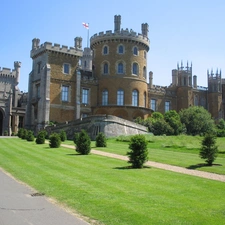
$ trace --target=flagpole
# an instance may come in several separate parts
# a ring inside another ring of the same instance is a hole
[[[89,23],[88,23],[87,36],[87,49],[88,47],[89,35]]]

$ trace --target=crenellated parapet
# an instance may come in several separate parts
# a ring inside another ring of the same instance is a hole
[[[0,82],[5,82],[14,83],[18,84],[19,80],[20,71],[21,63],[22,62],[15,61],[14,64],[14,69],[7,68],[3,67],[2,69],[0,66]]]
[[[113,42],[119,40],[129,41],[132,42],[132,41],[146,46],[147,50],[149,50],[149,47],[150,43],[149,38],[145,35],[140,33],[134,32],[131,28],[130,30],[126,29],[122,29],[119,31],[114,32],[111,30],[109,30],[105,32],[100,32],[93,35],[90,39],[91,47],[93,47],[93,46],[106,41],[110,41]]]
[[[56,52],[58,53],[71,55],[79,57],[82,57],[83,53],[82,48],[82,38],[78,37],[74,39],[75,42],[74,47],[69,47],[65,45],[59,46],[61,45],[56,43],[52,44],[51,42],[46,42],[40,45],[40,39],[36,38],[35,37],[32,41],[32,49],[30,53],[30,57],[33,58],[34,58],[46,51],[52,52]]]

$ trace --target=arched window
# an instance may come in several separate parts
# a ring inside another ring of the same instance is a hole
[[[145,104],[143,104],[145,108],[147,107],[146,102],[146,92],[144,92],[143,100],[144,102],[143,103]]]
[[[133,63],[132,70],[132,74],[138,75],[138,64],[137,63]]]
[[[123,74],[124,72],[124,67],[122,62],[121,61],[118,65],[117,73],[119,74]]]
[[[135,46],[133,49],[133,53],[134,55],[138,55],[138,48]]]
[[[147,57],[147,54],[145,50],[144,52],[144,59],[148,58]]]
[[[119,45],[118,49],[118,53],[121,54],[125,53],[124,52],[124,48],[123,45]]]
[[[84,64],[84,68],[88,67],[87,66],[87,61],[85,59]]]
[[[108,105],[108,90],[104,89],[106,90],[103,90],[102,95],[102,105]]]
[[[108,72],[109,67],[108,69],[108,63],[104,63],[103,68],[103,74],[108,74],[109,70]]]
[[[138,91],[137,90],[133,90],[132,93],[132,106],[138,106]]]
[[[103,54],[106,55],[108,54],[108,46],[104,46],[103,49]]]
[[[117,92],[117,105],[124,105],[124,91],[121,89],[120,88]]]
[[[143,70],[143,76],[146,80],[147,75],[146,77],[147,74],[146,73],[146,67],[144,65]]]

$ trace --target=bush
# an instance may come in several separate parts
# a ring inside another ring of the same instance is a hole
[[[206,159],[205,160],[209,166],[212,166],[212,164],[216,158],[218,153],[218,147],[216,145],[216,137],[214,135],[210,134],[206,134],[204,137],[203,141],[202,139],[202,144],[200,152],[200,154],[199,154],[202,159]]]
[[[136,135],[131,138],[131,141],[129,145],[129,149],[131,149],[131,151],[127,152],[129,159],[128,163],[131,163],[133,168],[143,168],[144,163],[148,160],[148,153],[147,146],[147,142],[144,135]]]
[[[54,133],[50,135],[49,140],[49,144],[50,148],[59,148],[61,144],[61,139],[59,134],[55,133]]]
[[[8,136],[8,131],[6,129],[4,132],[4,136]]]
[[[79,133],[74,133],[74,138],[73,139],[75,146],[77,143],[77,141],[79,137]]]
[[[44,144],[45,143],[46,133],[48,133],[44,130],[40,131],[39,132],[36,139],[36,144]]]
[[[76,147],[76,151],[81,154],[84,155],[88,155],[90,153],[91,147],[91,142],[90,138],[87,133],[83,130],[82,130],[79,135],[78,139],[77,140]]]
[[[63,130],[61,130],[60,135],[61,140],[63,143],[66,139],[67,141],[67,135],[65,131]]]
[[[106,147],[107,146],[106,139],[105,135],[101,132],[97,135],[96,140],[96,147]]]
[[[34,141],[34,136],[33,131],[30,130],[28,131],[27,132],[26,140],[29,141]]]
[[[23,128],[23,132],[21,134],[21,138],[25,140],[27,139],[28,130],[24,129]]]
[[[18,131],[17,137],[18,136],[20,138],[22,138],[22,135],[24,131],[24,128],[20,128]]]

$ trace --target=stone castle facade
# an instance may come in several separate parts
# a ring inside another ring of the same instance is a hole
[[[192,65],[177,65],[177,69],[172,70],[172,83],[167,87],[153,85],[153,72],[147,72],[147,55],[150,48],[150,43],[148,35],[148,23],[141,24],[141,33],[136,33],[135,31],[121,28],[121,16],[114,16],[114,31],[101,32],[90,37],[90,48],[86,48],[82,49],[82,38],[78,37],[74,38],[74,47],[61,46],[47,42],[40,44],[40,40],[36,38],[32,40],[32,49],[30,55],[33,61],[32,71],[29,76],[28,100],[26,118],[26,127],[37,131],[48,125],[50,121],[61,123],[95,115],[111,115],[132,121],[137,117],[146,118],[150,116],[152,112],[157,111],[164,113],[169,110],[180,110],[194,105],[203,107],[209,110],[213,118],[217,120],[224,117],[224,103],[225,83],[221,76],[221,71],[214,74],[213,71],[208,72],[208,87],[202,87],[197,85],[197,76],[192,75]]]
[[[15,60],[14,65],[14,69],[12,70],[8,68],[0,68],[0,136],[5,135],[10,135],[13,133],[17,133],[18,129],[25,126],[25,115],[27,99],[27,93],[24,93],[19,90],[18,86],[20,78],[20,71],[21,63]]]

